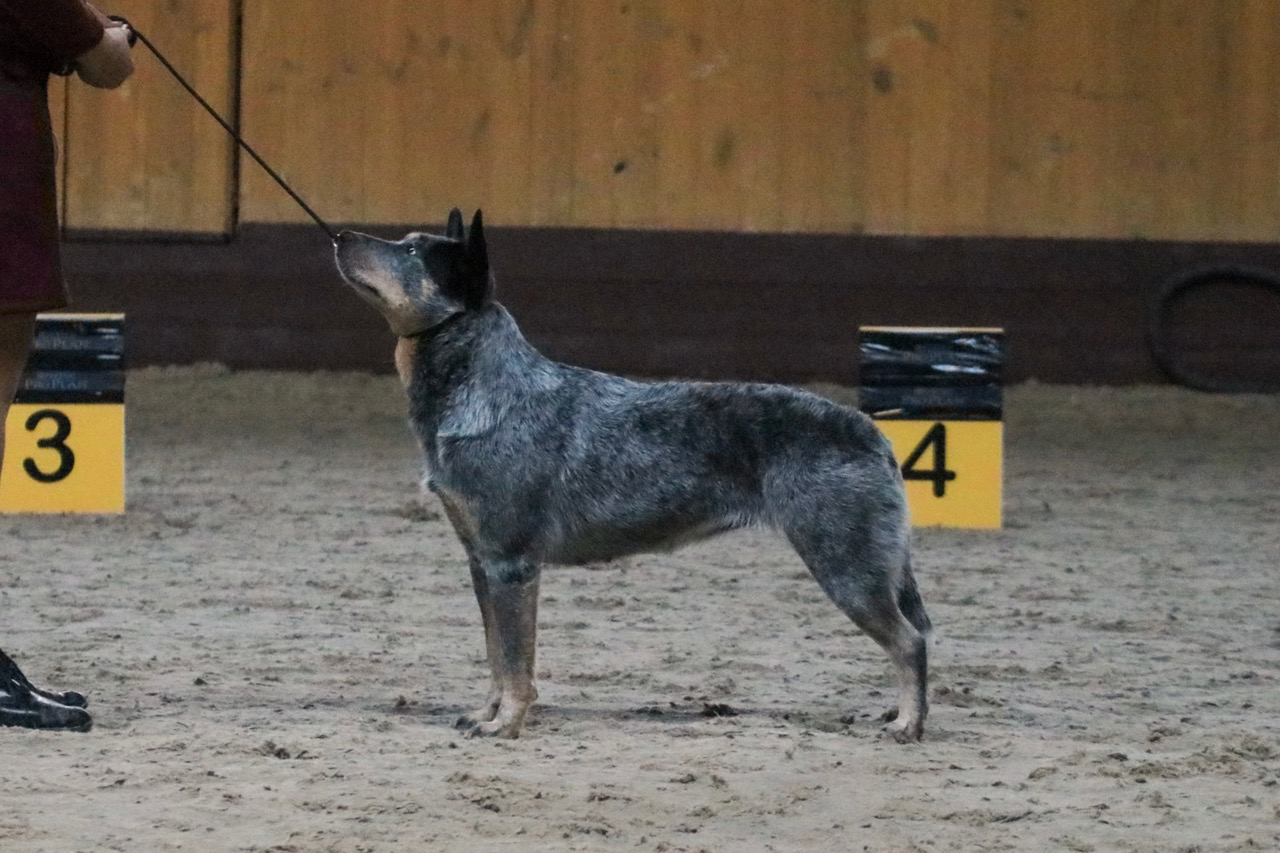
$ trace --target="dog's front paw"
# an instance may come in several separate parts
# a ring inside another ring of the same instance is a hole
[[[459,717],[455,723],[456,728],[466,731],[479,725],[491,722],[497,718],[501,709],[502,692],[496,685],[486,698],[486,704]]]
[[[881,732],[883,736],[901,744],[915,743],[921,739],[923,731],[923,722],[914,720],[905,719],[892,722],[882,727]]]
[[[514,739],[519,738],[520,727],[498,720],[475,724],[465,731],[465,735],[468,739],[482,737]]]
[[[461,730],[467,731],[480,725],[489,723],[497,717],[499,706],[495,703],[461,715],[455,722],[455,727]]]

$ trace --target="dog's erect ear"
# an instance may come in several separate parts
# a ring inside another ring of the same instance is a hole
[[[450,212],[448,216],[446,231],[445,236],[460,242],[464,241],[464,227],[462,215],[459,209],[455,207]]]
[[[471,270],[478,272],[482,271],[487,276],[489,268],[486,243],[483,228],[482,212],[478,208],[473,217],[466,241],[466,254]]]
[[[479,307],[492,296],[492,285],[481,211],[477,209],[466,236],[463,262],[466,274],[467,291],[464,297],[469,308]]]

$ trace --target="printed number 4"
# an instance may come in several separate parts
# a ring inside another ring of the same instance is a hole
[[[933,482],[933,495],[938,498],[945,497],[946,483],[956,479],[956,473],[946,468],[946,425],[936,422],[902,464],[902,475],[904,480],[920,480]],[[922,457],[932,448],[932,467],[923,470],[917,467]]]
[[[59,464],[57,468],[48,472],[40,469],[33,458],[25,458],[22,465],[27,474],[35,481],[46,484],[54,483],[64,479],[71,474],[75,464],[75,454],[65,443],[71,432],[71,421],[65,413],[54,409],[43,409],[33,413],[26,421],[25,428],[30,432],[34,432],[44,420],[53,420],[55,427],[54,435],[37,440],[36,444],[37,448],[53,450],[58,454]]]

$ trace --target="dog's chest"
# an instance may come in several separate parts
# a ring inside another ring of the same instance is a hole
[[[397,341],[394,354],[394,363],[400,379],[405,388],[409,387],[413,371],[413,366],[420,342],[415,338],[400,337]]]

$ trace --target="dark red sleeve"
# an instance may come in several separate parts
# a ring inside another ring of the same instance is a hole
[[[17,33],[34,48],[34,53],[62,63],[70,62],[97,45],[102,38],[104,27],[99,18],[83,0],[0,0],[0,17],[8,20],[17,28]],[[7,34],[4,41],[11,41],[13,35]]]

